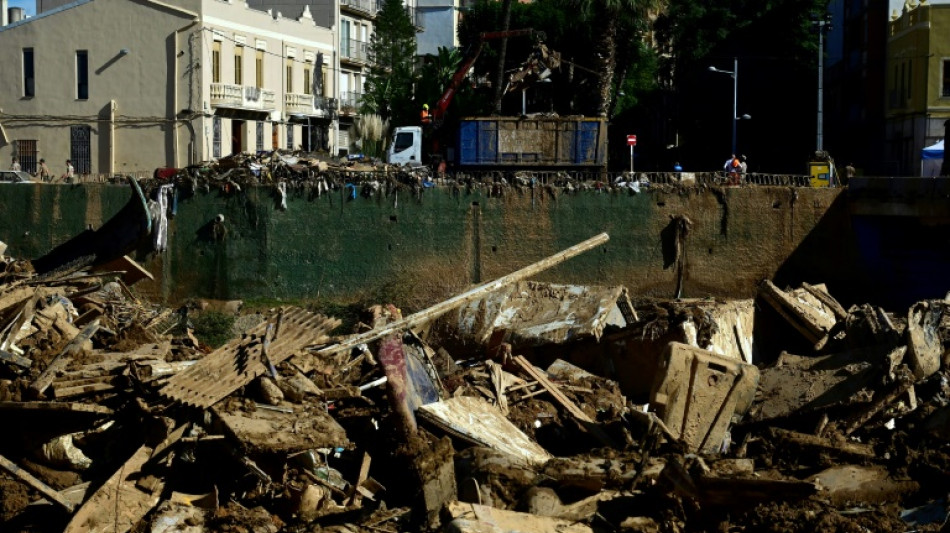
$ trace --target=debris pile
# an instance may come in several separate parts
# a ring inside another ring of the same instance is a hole
[[[821,284],[784,290],[765,280],[755,300],[639,300],[624,287],[571,286],[527,281],[532,275],[606,241],[604,234],[490,283],[406,316],[393,304],[370,305],[363,320],[344,334],[340,319],[292,306],[241,315],[238,334],[215,350],[201,343],[190,326],[191,308],[171,309],[140,300],[130,286],[143,276],[128,257],[121,269],[64,267],[39,275],[28,262],[0,255],[0,413],[6,437],[0,444],[0,529],[7,531],[252,531],[649,532],[710,531],[940,531],[947,521],[950,480],[950,388],[946,342],[950,317],[947,300],[924,301],[897,313],[866,305],[844,309]]]

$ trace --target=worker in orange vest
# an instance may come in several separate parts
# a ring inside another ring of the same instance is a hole
[[[429,108],[428,104],[424,104],[421,113],[421,123],[427,126],[430,122]]]

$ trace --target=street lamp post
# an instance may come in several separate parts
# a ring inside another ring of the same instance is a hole
[[[824,36],[825,32],[832,29],[831,22],[831,14],[825,16],[825,18],[812,20],[812,24],[817,28],[819,35],[818,60],[818,79],[817,112],[817,135],[816,150],[819,152],[823,151],[823,56]]]
[[[737,135],[737,121],[740,119],[750,119],[751,117],[747,114],[742,115],[741,117],[737,115],[737,91],[738,85],[737,81],[738,69],[738,60],[734,56],[734,67],[732,71],[719,69],[712,66],[708,67],[708,71],[727,74],[731,76],[734,82],[733,91],[732,124],[732,153],[736,155]]]

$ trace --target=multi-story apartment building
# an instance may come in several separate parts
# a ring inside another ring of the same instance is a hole
[[[6,163],[15,155],[26,170],[34,171],[39,158],[46,159],[56,173],[69,158],[79,173],[110,175],[167,166],[179,167],[235,153],[286,148],[336,151],[336,79],[332,74],[337,38],[333,29],[317,24],[306,10],[294,19],[251,8],[235,0],[176,0],[174,4],[153,0],[80,0],[50,7],[55,0],[45,0],[48,5],[35,16],[0,28],[0,158]]]
[[[335,29],[338,36],[337,52],[332,69],[336,78],[335,82],[339,90],[339,151],[360,151],[354,129],[354,123],[362,103],[364,87],[371,68],[370,43],[377,14],[381,10],[383,0],[247,0],[250,6],[279,12],[288,17],[298,17],[307,9],[318,24]],[[415,7],[416,0],[403,0],[406,9],[419,31],[422,26],[422,19]]]
[[[935,5],[915,2],[906,6],[900,14],[895,13],[888,27],[888,47],[884,85],[886,97],[886,125],[885,136],[889,158],[899,162],[898,175],[913,175],[920,172],[922,149],[944,138],[945,124],[950,118],[950,24],[950,4]]]

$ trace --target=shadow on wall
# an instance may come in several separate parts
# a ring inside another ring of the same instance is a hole
[[[780,287],[799,286],[802,282],[826,284],[830,293],[847,309],[851,306],[868,303],[890,311],[903,313],[913,304],[921,300],[944,298],[950,288],[950,220],[937,221],[905,216],[853,216],[849,214],[847,192],[839,195],[816,226],[776,272],[773,282]]]

